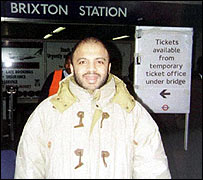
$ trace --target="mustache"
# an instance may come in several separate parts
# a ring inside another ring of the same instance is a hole
[[[83,75],[83,76],[88,75],[95,75],[100,76],[100,74],[93,72],[88,72],[84,74]]]

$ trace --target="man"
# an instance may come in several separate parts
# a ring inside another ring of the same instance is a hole
[[[64,65],[64,69],[56,70],[51,73],[50,73],[45,82],[40,92],[39,99],[39,103],[41,102],[49,96],[53,95],[54,94],[58,91],[59,86],[59,82],[66,77],[71,73],[70,66],[71,61],[70,59],[71,53],[68,53],[67,57],[65,59]]]
[[[28,178],[77,179],[85,178],[92,179],[126,179],[130,178],[145,179],[171,178],[165,153],[158,128],[154,121],[145,109],[137,102],[133,98],[127,90],[124,83],[118,78],[110,73],[111,66],[109,53],[104,43],[98,39],[93,37],[88,37],[77,43],[72,53],[71,61],[71,69],[73,74],[61,81],[57,94],[49,97],[39,105],[30,117],[24,128],[18,147],[16,165],[15,178]]]

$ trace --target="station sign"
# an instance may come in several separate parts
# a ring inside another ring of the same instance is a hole
[[[57,1],[6,1],[1,4],[2,8],[1,17],[8,18],[26,19],[41,20],[49,20],[53,21],[54,20],[63,22],[76,23],[82,23],[80,22],[87,23],[102,23],[106,24],[111,23],[111,24],[120,23],[126,23],[126,21],[131,24],[130,19],[137,23],[137,18],[139,21],[139,17],[135,16],[132,16],[133,8],[127,3],[123,3],[121,2],[119,3],[112,1]]]
[[[190,109],[190,96],[191,80],[192,58],[193,28],[164,27],[136,26],[136,30],[135,37],[136,35],[135,50],[136,54],[135,63],[134,85],[135,93],[137,94],[138,98],[148,110],[157,113],[189,113]]]

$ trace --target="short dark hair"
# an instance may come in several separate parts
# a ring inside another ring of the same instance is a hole
[[[110,57],[110,53],[108,47],[108,42],[103,41],[100,39],[96,37],[87,37],[77,42],[75,46],[73,47],[71,55],[71,63],[73,63],[73,56],[76,50],[81,44],[89,42],[93,42],[97,43],[95,42],[100,42],[107,51],[109,58],[109,63],[111,58]]]

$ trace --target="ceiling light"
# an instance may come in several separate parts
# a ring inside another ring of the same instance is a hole
[[[52,36],[52,34],[48,34],[44,36],[44,39],[47,39]]]
[[[57,33],[67,28],[64,27],[60,27],[56,29],[52,32],[54,33]]]
[[[116,40],[126,38],[131,37],[127,35],[125,35],[123,36],[117,37],[112,39],[112,40]]]

